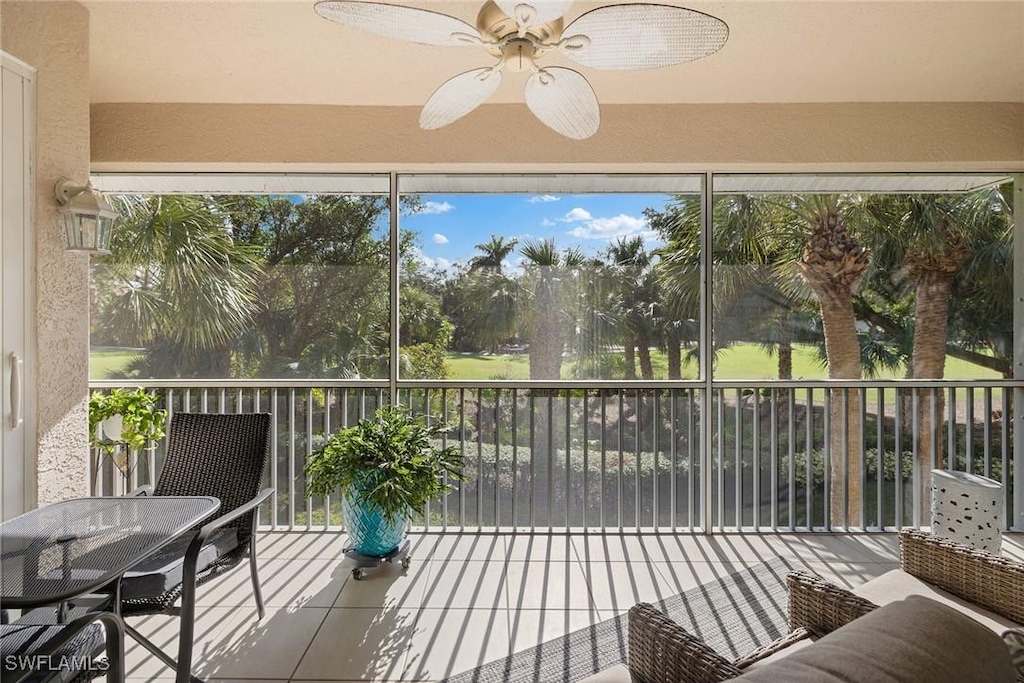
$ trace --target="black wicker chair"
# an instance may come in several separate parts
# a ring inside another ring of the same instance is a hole
[[[1,683],[63,683],[87,681],[104,674],[111,683],[125,681],[124,642],[124,627],[122,619],[111,612],[89,612],[66,624],[54,625],[17,622],[0,624],[0,651],[3,655]],[[101,664],[96,658],[106,652],[105,664]]]
[[[219,517],[203,525],[124,575],[120,588],[120,613],[126,617],[147,614],[181,615],[177,663],[129,624],[125,627],[128,634],[178,673],[177,681],[188,680],[192,656],[196,587],[235,567],[248,555],[253,589],[259,618],[263,618],[265,611],[257,572],[255,527],[257,507],[271,496],[273,489],[259,489],[270,448],[271,414],[209,414],[175,413],[170,420],[166,459],[155,488],[143,487],[128,495],[196,495],[217,497],[221,502]],[[180,597],[180,609],[174,606]]]

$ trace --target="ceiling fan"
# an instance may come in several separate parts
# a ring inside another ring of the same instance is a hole
[[[443,83],[428,100],[420,113],[419,127],[430,130],[446,126],[477,108],[496,91],[502,80],[502,71],[531,73],[525,87],[526,105],[542,122],[560,134],[575,139],[585,139],[597,132],[601,116],[596,96],[586,77],[572,69],[557,66],[541,67],[536,60],[556,50],[580,65],[603,70],[630,70],[666,67],[698,59],[717,52],[728,39],[728,27],[721,19],[693,10],[660,4],[627,4],[606,6],[588,11],[564,28],[563,17],[573,0],[488,0],[479,11],[475,26],[441,13],[399,5],[351,0],[324,0],[315,4],[315,12],[328,20],[379,35],[429,45],[481,47],[498,60],[494,65],[464,72]]]

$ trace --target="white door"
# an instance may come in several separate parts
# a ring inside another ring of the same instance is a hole
[[[34,69],[0,51],[0,212],[0,323],[2,378],[0,386],[0,452],[2,459],[0,470],[0,492],[3,520],[35,506],[34,465],[35,439],[33,387],[35,252],[35,245],[32,215],[34,166],[35,108]]]

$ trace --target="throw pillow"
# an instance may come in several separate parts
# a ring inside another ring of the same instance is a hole
[[[1002,636],[1010,651],[1011,657],[1018,673],[1018,678],[1024,678],[1024,628],[1007,630]]]

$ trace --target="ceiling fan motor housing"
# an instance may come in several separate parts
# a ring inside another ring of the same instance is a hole
[[[502,53],[505,60],[504,68],[511,72],[522,72],[532,70],[537,53],[537,49],[534,43],[528,38],[512,38],[505,43],[502,48]]]
[[[508,57],[511,66],[512,56],[506,51],[507,45],[517,40],[525,41],[532,44],[536,54],[536,45],[557,42],[564,27],[564,18],[559,18],[546,23],[529,27],[525,37],[518,38],[519,27],[515,19],[504,13],[493,0],[489,0],[481,8],[477,17],[476,26],[482,38],[494,45],[487,45],[487,49],[494,57]]]

